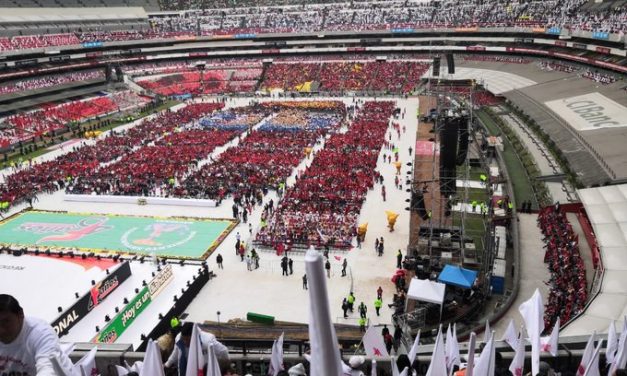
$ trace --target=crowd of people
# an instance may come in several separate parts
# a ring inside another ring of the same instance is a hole
[[[286,244],[290,247],[311,245],[345,249],[351,246],[352,239],[355,234],[358,217],[367,192],[375,184],[375,170],[377,161],[394,107],[393,102],[367,102],[350,125],[346,133],[336,133],[325,142],[324,149],[317,153],[310,166],[298,176],[295,184],[284,192],[284,196],[279,205],[272,213],[267,222],[258,232],[255,241],[264,245],[274,247],[279,244]]]
[[[0,95],[8,94],[51,87],[80,81],[85,81],[95,79],[101,79],[105,77],[103,70],[85,70],[87,71],[70,72],[53,75],[49,75],[25,79],[18,81],[9,82],[0,84]]]
[[[568,220],[565,213],[558,204],[543,208],[538,215],[538,224],[544,236],[545,248],[545,256],[544,260],[548,265],[551,277],[548,283],[550,290],[545,306],[545,312],[544,319],[546,328],[552,328],[559,316],[561,323],[566,323],[583,310],[588,298],[586,276],[586,268],[579,251],[578,238]]]
[[[539,64],[540,69],[548,71],[557,71],[567,73],[571,73],[579,71],[580,68],[574,65],[557,61],[541,61]]]
[[[619,34],[627,31],[627,11],[624,6],[600,7],[589,9],[581,8],[588,0],[511,1],[487,2],[481,0],[412,2],[401,0],[391,0],[384,3],[375,1],[349,1],[329,3],[318,1],[310,4],[301,2],[268,6],[248,3],[243,7],[218,8],[214,3],[189,12],[202,1],[169,0],[162,5],[166,9],[174,9],[186,11],[175,15],[151,18],[144,29],[112,31],[77,31],[72,33],[7,37],[0,38],[0,51],[72,45],[84,43],[174,38],[190,38],[199,35],[293,32],[311,32],[341,30],[364,30],[413,28],[496,27],[513,27],[564,28],[575,31],[587,31]]]
[[[288,91],[311,91],[310,83],[317,83],[320,91],[374,91],[404,93],[408,93],[413,90],[423,74],[427,71],[429,64],[415,61],[354,61],[350,62],[323,62],[319,63],[303,62],[274,64],[267,69],[261,87],[269,90],[274,89],[282,89]]]
[[[604,85],[614,84],[618,79],[615,75],[604,73],[594,70],[587,68],[582,74],[581,72],[581,77],[591,80]]]
[[[83,121],[114,112],[137,108],[149,102],[149,98],[138,95],[128,90],[111,93],[105,96],[93,97],[83,100],[76,100],[60,104],[47,104],[29,112],[16,114],[0,119],[0,125],[7,124],[0,129],[0,147],[7,147],[14,144],[50,134],[59,129],[63,129],[70,123]]]
[[[20,165],[16,165],[0,186],[0,202],[5,202],[14,205],[32,200],[38,193],[50,193],[66,187],[70,193],[90,193],[80,183],[83,178],[93,173],[101,164],[110,162],[130,153],[135,147],[153,142],[162,136],[164,132],[171,132],[180,124],[184,124],[196,119],[222,107],[224,104],[205,103],[203,104],[194,104],[176,112],[168,112],[140,124],[124,132],[113,132],[93,145],[77,147],[53,160],[39,163],[30,162]]]
[[[311,153],[313,147],[320,138],[340,126],[343,118],[343,105],[339,102],[328,102],[330,107],[326,110],[313,111],[299,108],[295,109],[283,109],[280,103],[272,103],[272,107],[279,112],[272,119],[266,122],[257,130],[252,131],[246,138],[235,147],[229,149],[222,153],[215,162],[207,164],[186,179],[175,191],[177,196],[216,200],[220,202],[228,195],[232,195],[236,203],[241,203],[245,197],[251,198],[266,194],[269,189],[279,190],[281,185],[305,156]],[[269,115],[270,106],[261,104],[256,110]]]
[[[483,55],[469,54],[462,56],[465,61],[470,61],[493,62],[498,62],[512,64],[527,64],[531,63],[531,59],[523,57],[508,56],[490,55]]]
[[[137,80],[137,83],[144,88],[161,95],[167,96],[187,94],[197,95],[204,94],[213,94],[243,92],[251,92],[256,85],[262,74],[262,69],[251,69],[231,70],[213,69],[200,72],[196,70],[163,76],[156,79]]]
[[[138,196],[162,196],[161,190],[166,191],[185,175],[192,165],[205,158],[217,147],[222,145],[235,137],[238,133],[233,130],[206,130],[194,126],[200,118],[220,108],[222,104],[210,103],[202,103],[189,106],[183,110],[150,120],[143,124],[143,129],[150,123],[153,127],[147,137],[142,137],[118,159],[100,168],[91,170],[74,178],[66,191],[77,194],[100,194]]]

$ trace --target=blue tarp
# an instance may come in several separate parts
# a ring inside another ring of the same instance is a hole
[[[447,284],[468,289],[472,287],[475,281],[477,276],[477,272],[473,270],[465,269],[459,266],[449,265],[445,265],[444,269],[443,269],[438,278],[438,281]]]

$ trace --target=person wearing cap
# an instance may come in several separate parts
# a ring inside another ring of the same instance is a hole
[[[0,375],[24,375],[55,376],[57,373],[50,359],[56,358],[61,368],[69,374],[72,368],[72,364],[69,358],[61,349],[58,336],[50,325],[43,320],[25,315],[23,309],[13,296],[5,294],[0,294]]]

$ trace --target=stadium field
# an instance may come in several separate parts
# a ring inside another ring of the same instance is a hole
[[[88,214],[36,211],[24,211],[13,216],[0,223],[0,243],[30,247],[68,249],[78,249],[82,251],[107,252],[146,255],[154,254],[158,256],[191,259],[204,259],[212,250],[216,248],[236,224],[233,220],[225,219],[171,218],[147,217],[119,215]]]

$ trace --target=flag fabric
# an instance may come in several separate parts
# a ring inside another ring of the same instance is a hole
[[[283,345],[284,333],[282,333],[280,337],[276,340],[274,342],[272,347],[272,351],[268,375],[277,376],[280,371],[284,370],[283,361]]]
[[[322,255],[311,246],[305,256],[305,261],[306,273],[308,281],[309,305],[310,316],[308,325],[311,351],[311,363],[310,376],[330,376],[341,375],[344,363],[341,361],[335,329],[331,317],[326,282],[326,278],[323,264]]]
[[[609,326],[608,331],[606,351],[606,359],[608,364],[612,364],[614,363],[617,350],[618,346],[618,339],[615,324],[616,323],[612,320]]]
[[[377,362],[374,358],[372,361],[371,374],[371,376],[377,376]]]
[[[586,373],[586,368],[591,362],[594,350],[594,343],[596,334],[596,330],[589,338],[585,348],[578,368],[575,376],[584,376]]]
[[[399,372],[397,364],[394,357],[392,355],[391,360],[391,364],[392,376],[400,376],[400,372]]]
[[[409,368],[407,367],[406,366],[402,372],[400,372],[399,376],[408,376]]]
[[[558,345],[560,325],[560,318],[558,317],[556,322],[550,335],[550,336],[541,337],[541,350],[544,352],[549,352],[554,357],[556,357],[558,352]]]
[[[197,324],[194,324],[192,331],[190,342],[190,347],[188,353],[187,364],[185,372],[185,376],[203,376],[203,369],[206,362],[203,352],[202,344],[200,336],[200,330]]]
[[[72,372],[73,375],[81,376],[87,376],[98,375],[98,371],[96,365],[96,361],[97,345],[91,349],[91,350],[75,363]]]
[[[389,357],[382,335],[378,331],[376,327],[371,325],[367,330],[363,337],[363,341],[364,349],[368,357]]]
[[[448,376],[446,365],[446,357],[443,337],[441,324],[438,333],[433,351],[431,360],[426,376]]]
[[[414,342],[411,348],[409,353],[408,354],[407,353],[410,364],[413,364],[420,344],[420,336],[421,334],[420,329],[417,334]]]
[[[138,376],[163,376],[165,375],[161,353],[157,343],[151,339],[150,339],[147,346],[142,366]]]
[[[489,320],[486,320],[486,323],[484,333],[483,343],[487,343],[491,334],[491,330],[489,322]]]
[[[466,367],[465,376],[473,376],[474,366],[475,349],[476,341],[476,334],[473,332],[471,332],[469,340],[468,348],[467,363]]]
[[[625,316],[623,320],[623,329],[619,337],[618,346],[612,365],[610,368],[610,373],[608,374],[613,374],[615,370],[621,368],[625,368],[627,361],[627,316]]]
[[[491,334],[489,339],[481,353],[474,367],[473,374],[475,376],[494,376],[495,370],[495,353],[494,336]]]
[[[540,371],[540,338],[544,328],[544,309],[541,294],[537,288],[530,299],[522,303],[519,307],[519,311],[525,323],[530,339],[532,350],[531,362],[532,370],[532,375],[537,375]]]
[[[210,342],[207,347],[207,372],[206,376],[222,376],[218,360],[215,351],[215,345]]]
[[[517,345],[518,337],[514,324],[514,320],[510,318],[510,321],[501,339],[501,341],[505,341],[513,350],[517,350]]]
[[[591,358],[590,361],[586,367],[585,376],[602,376],[600,375],[599,364],[599,354],[603,343],[603,339],[601,339],[597,345]]]
[[[126,368],[118,365],[115,365],[115,366],[118,376],[126,376],[129,372],[130,371]]]
[[[520,336],[516,339],[516,343],[515,354],[513,359],[510,365],[509,369],[513,376],[521,376],[523,375],[525,356],[525,346],[524,333],[521,328]]]
[[[456,337],[456,327],[454,324],[452,332],[450,323],[447,330],[445,347],[446,351],[446,355],[447,369],[450,375],[452,371],[454,365],[460,365],[460,355],[459,344]]]

